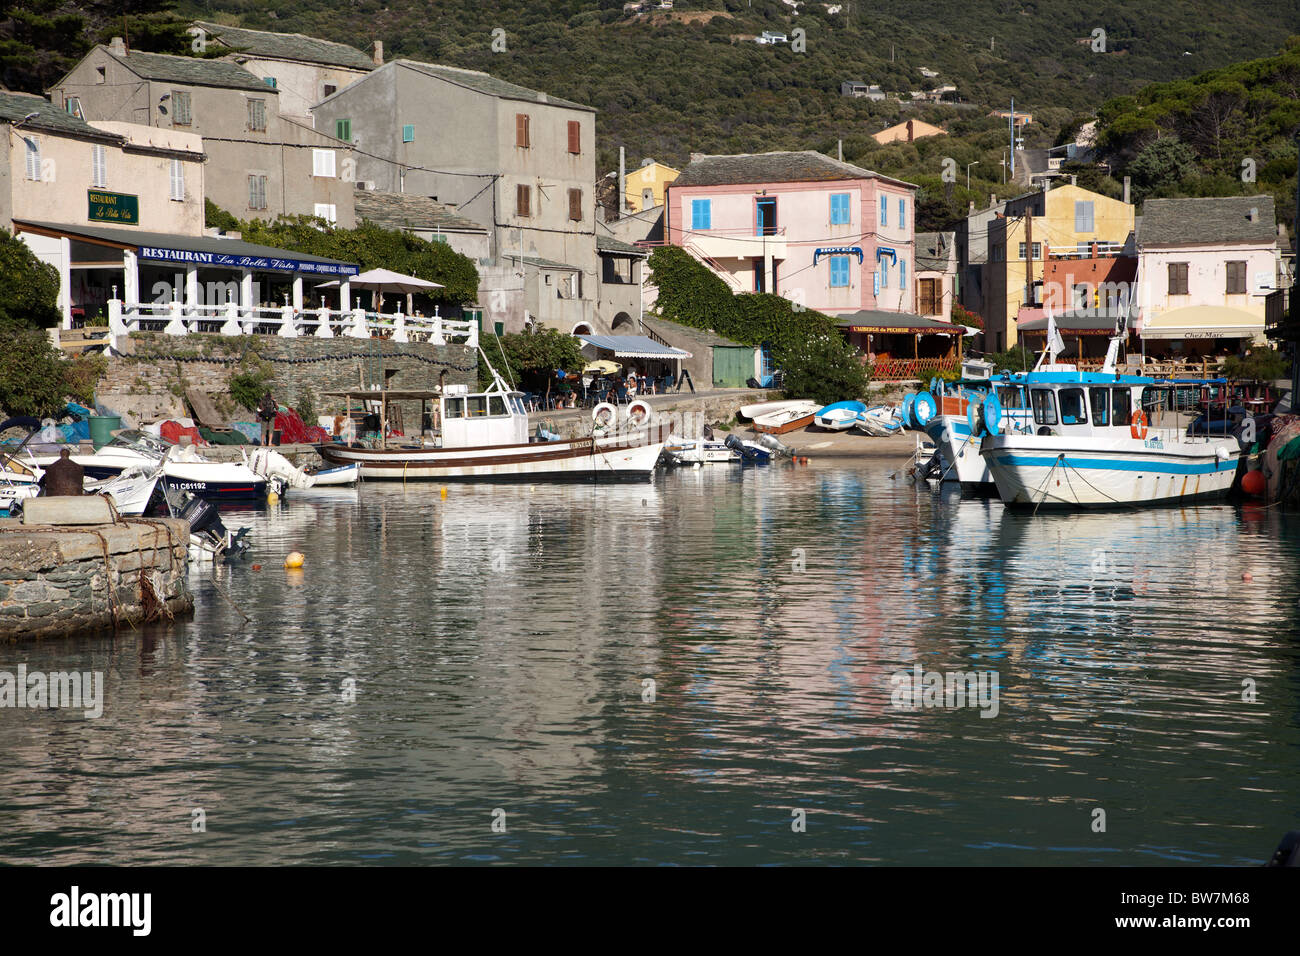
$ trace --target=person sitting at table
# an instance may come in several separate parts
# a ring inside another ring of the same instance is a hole
[[[635,397],[637,393],[637,387],[638,381],[635,371],[629,371],[626,383],[626,389],[628,397]]]

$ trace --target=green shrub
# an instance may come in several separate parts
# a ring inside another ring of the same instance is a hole
[[[1264,347],[1255,347],[1250,350],[1245,358],[1234,356],[1227,358],[1224,363],[1223,373],[1227,378],[1253,381],[1266,382],[1290,377],[1292,364],[1288,358],[1272,348]]]
[[[69,360],[54,346],[45,331],[33,329],[0,336],[0,407],[10,415],[58,416],[62,413],[68,395],[87,406],[93,401],[95,384],[105,365],[105,360],[98,356]]]
[[[255,412],[266,389],[267,382],[272,378],[269,372],[260,368],[255,368],[248,371],[239,373],[231,377],[229,389],[232,398],[250,412]]]
[[[870,372],[861,355],[835,331],[811,336],[801,343],[776,353],[775,357],[784,373],[784,387],[787,397],[807,399],[825,405],[840,401],[856,400],[865,397],[870,381]]]
[[[317,414],[314,395],[310,389],[303,388],[299,390],[297,402],[294,407],[302,420],[309,426],[316,424]]]
[[[1033,369],[1037,359],[1037,355],[1023,345],[1017,345],[1012,348],[1003,352],[984,355],[985,361],[992,362],[994,366],[994,372],[1008,371],[1019,372]]]

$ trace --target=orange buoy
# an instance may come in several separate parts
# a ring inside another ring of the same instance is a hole
[[[1252,470],[1245,473],[1242,478],[1241,487],[1244,494],[1259,498],[1264,497],[1267,491],[1267,480],[1260,470]]]
[[[1253,580],[1253,575],[1248,571],[1242,573],[1241,578],[1244,581],[1248,582]]]
[[[253,564],[251,568],[254,571],[259,571],[263,568],[261,564]]]

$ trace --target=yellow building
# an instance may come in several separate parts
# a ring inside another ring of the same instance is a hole
[[[646,209],[663,205],[665,201],[665,187],[677,179],[680,171],[647,158],[639,169],[626,173],[625,200],[628,212],[640,212]]]
[[[1041,287],[1045,256],[1089,258],[1096,242],[1102,255],[1118,253],[1130,239],[1135,224],[1134,205],[1073,185],[1060,185],[1045,191],[1036,191],[1005,201],[1001,213],[987,221],[987,273],[985,305],[986,334],[985,349],[999,352],[1017,344],[1016,321],[1020,307],[1033,307],[1045,301]]]
[[[882,145],[898,142],[911,142],[917,139],[933,136],[947,135],[947,131],[940,127],[918,120],[911,119],[873,134],[873,138]]]

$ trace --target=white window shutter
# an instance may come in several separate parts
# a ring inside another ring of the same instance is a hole
[[[176,158],[171,161],[170,179],[171,185],[171,193],[170,197],[172,200],[183,201],[185,192],[184,177],[184,168],[182,162]]]
[[[336,174],[335,151],[327,149],[313,149],[313,175],[317,177],[334,178]]]

